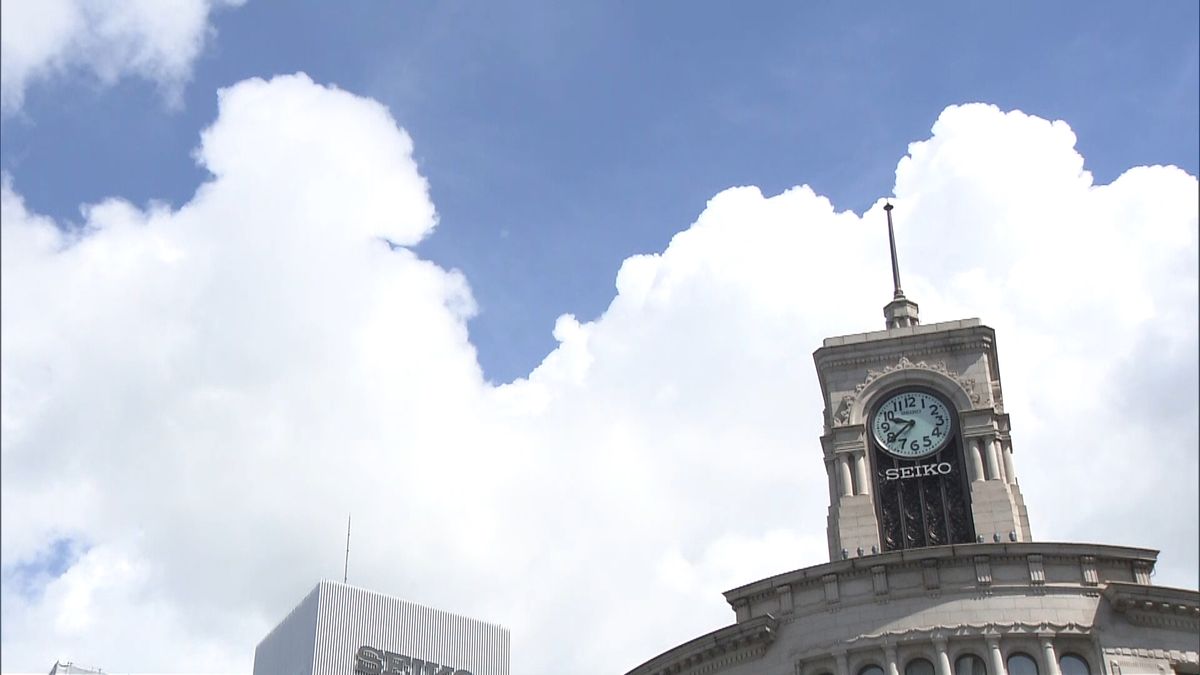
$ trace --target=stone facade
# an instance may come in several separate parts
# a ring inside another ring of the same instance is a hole
[[[927,659],[937,675],[954,675],[959,658],[973,654],[983,661],[989,675],[1008,675],[1008,657],[1021,652],[1033,658],[1041,675],[1060,675],[1058,664],[1063,654],[1082,658],[1092,675],[1147,675],[1161,673],[1200,673],[1200,592],[1147,585],[1157,554],[1151,550],[1084,544],[1042,543],[981,543],[907,550],[836,561],[771,577],[726,592],[738,622],[673,649],[633,669],[628,675],[696,675],[712,673],[731,675],[857,675],[870,666],[878,666],[888,675],[900,675],[913,660]]]
[[[828,538],[831,562],[756,581],[724,593],[737,618],[735,623],[675,647],[631,670],[629,675],[1119,675],[1200,674],[1200,592],[1150,585],[1157,551],[1090,544],[1034,542],[1015,470],[1009,420],[1004,408],[994,331],[975,319],[920,326],[915,305],[901,296],[897,273],[896,300],[885,309],[888,330],[826,339],[814,357],[825,405],[822,447],[829,488]],[[883,452],[869,438],[868,416],[890,392],[924,390],[952,405],[957,416],[954,438],[959,484],[968,486],[968,510],[976,542],[885,550],[881,534],[879,495]]]
[[[1002,391],[994,330],[973,319],[927,325],[914,325],[855,335],[828,338],[814,356],[825,405],[825,432],[821,439],[830,490],[828,530],[830,558],[835,559],[859,551],[882,550],[876,506],[871,494],[873,468],[867,429],[868,410],[887,393],[906,386],[924,386],[941,394],[956,407],[965,467],[968,474],[974,530],[987,541],[1002,540],[1029,541],[1031,537],[1028,515],[1016,476],[1008,415],[1004,413]]]

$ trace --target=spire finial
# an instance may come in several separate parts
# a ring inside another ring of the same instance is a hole
[[[884,209],[887,215],[888,232],[891,258],[892,273],[894,284],[894,299],[900,299],[904,297],[900,282],[898,262],[891,211],[895,208],[891,205],[890,200],[885,202]]]
[[[348,559],[350,547],[351,521],[351,514],[348,512],[347,524],[346,547],[344,567],[344,573],[343,582],[344,584],[348,582]]]
[[[894,235],[894,230],[891,212],[894,208],[888,199],[884,207],[887,217],[889,241],[894,289],[893,300],[884,307],[887,328],[891,329],[919,325],[918,305],[906,298],[901,288],[897,253]]]

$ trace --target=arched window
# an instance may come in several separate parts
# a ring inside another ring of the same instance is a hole
[[[955,662],[954,671],[954,675],[987,675],[985,663],[982,658],[974,654],[967,654],[960,656]]]
[[[1064,654],[1060,660],[1060,667],[1062,675],[1090,675],[1090,669],[1086,661],[1078,655],[1072,654]]]
[[[1010,655],[1007,661],[1007,668],[1009,675],[1038,675],[1038,669],[1035,660],[1027,654],[1018,652]]]
[[[884,671],[880,666],[872,664],[865,666],[859,671],[859,675],[884,675]]]
[[[905,667],[905,675],[935,675],[935,670],[933,664],[929,661],[922,658],[911,660]]]

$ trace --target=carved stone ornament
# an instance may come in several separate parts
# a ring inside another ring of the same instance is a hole
[[[889,365],[880,370],[869,369],[863,382],[855,386],[854,394],[843,396],[833,416],[833,427],[847,426],[850,422],[852,409],[864,389],[874,381],[885,375],[902,370],[925,370],[944,376],[957,384],[973,404],[978,405],[983,402],[983,397],[976,389],[976,382],[974,378],[966,378],[947,368],[944,362],[932,362],[920,361],[915,363],[902,356],[896,365]]]
[[[931,642],[938,638],[947,639],[961,639],[966,638],[985,639],[989,636],[1000,634],[1007,636],[1033,636],[1043,633],[1051,633],[1057,636],[1084,637],[1095,635],[1094,625],[1070,622],[1062,624],[1015,622],[1013,623],[967,623],[935,625],[860,635],[848,639],[812,645],[808,650],[794,654],[798,662],[811,662],[824,661],[836,648],[873,649],[886,649],[886,645],[900,643]]]
[[[844,426],[849,424],[852,406],[857,397],[849,395],[843,396],[834,416],[835,426]]]

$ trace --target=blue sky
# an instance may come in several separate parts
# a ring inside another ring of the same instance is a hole
[[[1197,174],[1200,170],[1200,6],[1195,3],[617,3],[293,2],[182,0],[179,5],[6,0],[3,6],[2,208],[3,258],[0,670],[40,672],[56,657],[105,666],[107,672],[172,670],[182,661],[209,672],[248,672],[254,645],[319,578],[341,578],[346,514],[355,519],[352,583],[511,627],[514,673],[612,672],[733,621],[721,590],[826,559],[827,477],[821,469],[822,400],[810,356],[826,336],[878,329],[892,290],[881,199],[893,197],[904,286],[926,323],[977,316],[997,330],[1016,460],[1035,538],[1161,548],[1156,583],[1195,588],[1200,560],[1196,503],[1200,429]]]
[[[216,114],[215,90],[246,78],[297,72],[383,102],[415,139],[415,153],[441,216],[439,229],[417,249],[423,257],[466,273],[482,311],[469,327],[486,375],[498,383],[524,375],[555,345],[549,331],[559,313],[595,318],[611,300],[613,271],[630,254],[660,250],[675,232],[695,218],[709,197],[728,186],[753,184],[770,194],[806,182],[840,208],[860,211],[889,192],[897,157],[926,132],[945,105],[982,101],[1071,124],[1095,180],[1108,183],[1129,165],[1172,164],[1197,172],[1197,4],[1189,2],[1119,3],[891,4],[763,3],[752,8],[721,3],[520,3],[473,7],[458,3],[290,3],[287,8],[253,2],[213,12],[214,34],[199,57],[178,108],[166,106],[156,84],[131,76],[108,88],[81,72],[30,87],[22,113],[3,118],[2,166],[33,209],[63,220],[79,221],[78,206],[118,194],[139,204],[156,198],[179,206],[205,177],[189,156],[199,133]]]

